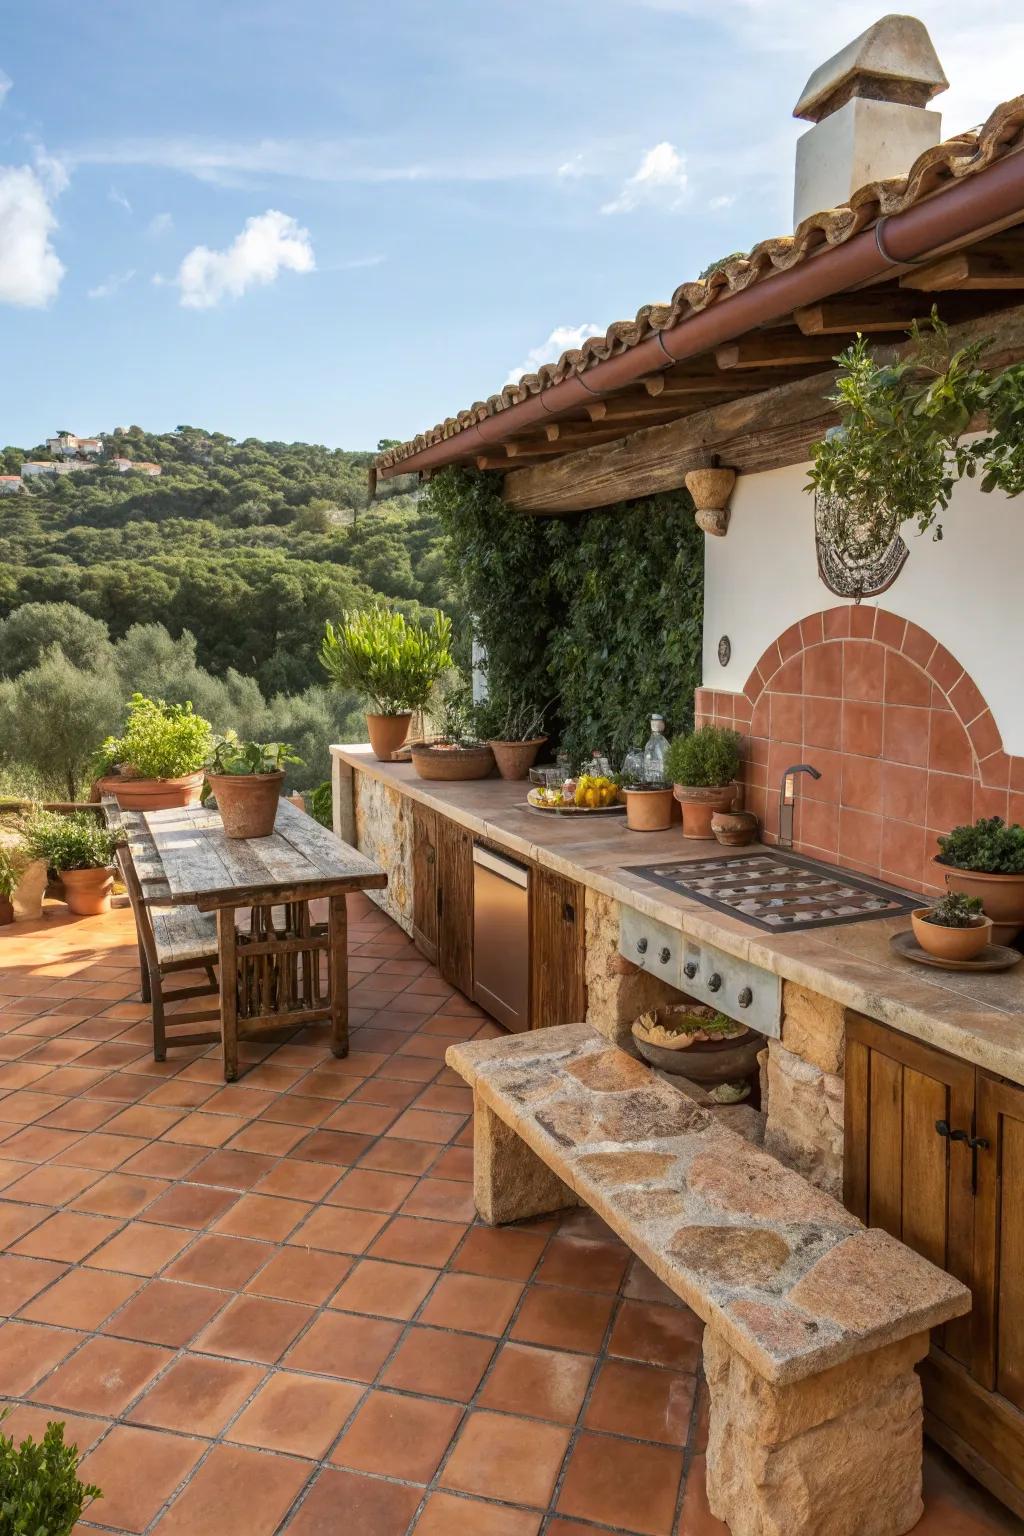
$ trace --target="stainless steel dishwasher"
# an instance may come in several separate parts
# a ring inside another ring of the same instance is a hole
[[[529,872],[525,867],[474,843],[474,938],[473,967],[475,1000],[510,1031],[523,1031],[529,1027]]]

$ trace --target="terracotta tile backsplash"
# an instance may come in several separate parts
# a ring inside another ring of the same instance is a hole
[[[1024,759],[1006,755],[996,723],[979,688],[950,653],[923,629],[895,614],[868,606],[841,607],[811,615],[790,626],[766,649],[739,695],[703,688],[697,690],[697,721],[732,726],[745,736],[744,804],[761,818],[768,843],[776,840],[781,775],[793,762],[808,762],[820,770],[822,779],[800,778],[795,819],[795,850],[915,889],[938,890],[933,865],[937,836],[960,823],[993,814],[1024,822]]]

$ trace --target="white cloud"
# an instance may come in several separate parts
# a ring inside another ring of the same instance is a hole
[[[13,83],[9,76],[0,68],[0,104],[1,106]]]
[[[146,234],[152,238],[157,238],[169,232],[173,226],[173,216],[168,212],[160,212],[153,216],[146,228]]]
[[[567,161],[559,165],[557,172],[557,176],[562,179],[575,179],[585,175],[583,153],[577,153]]]
[[[554,362],[567,350],[580,348],[587,338],[605,334],[603,328],[590,324],[584,324],[576,327],[564,326],[556,327],[541,345],[530,350],[524,363],[510,372],[505,382],[507,384],[515,383],[523,374],[536,372],[543,364]]]
[[[225,250],[216,251],[202,245],[194,247],[183,259],[176,278],[182,307],[213,308],[225,298],[239,298],[249,287],[266,285],[274,281],[283,269],[305,274],[314,270],[315,260],[308,230],[301,227],[293,217],[272,209],[260,215],[249,218],[241,232]]]
[[[645,152],[637,170],[624,184],[617,197],[602,207],[602,214],[613,214],[632,211],[642,204],[654,204],[665,210],[674,210],[680,206],[687,188],[688,180],[685,160],[671,143],[664,141]]]
[[[111,202],[120,207],[130,214],[132,211],[132,205],[126,195],[115,187],[111,187],[108,192],[108,198]]]
[[[711,210],[721,210],[732,206],[736,200],[735,194],[719,194],[710,199],[708,205]]]
[[[45,307],[56,296],[65,270],[51,244],[51,236],[58,224],[50,203],[66,180],[60,163],[43,157],[36,169],[26,166],[0,168],[0,302],[25,307]]]
[[[92,299],[104,299],[112,296],[122,287],[131,282],[135,276],[135,269],[130,269],[124,272],[112,274],[97,285],[87,291],[87,298]]]

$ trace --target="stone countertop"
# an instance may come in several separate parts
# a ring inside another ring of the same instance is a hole
[[[739,852],[711,842],[684,841],[677,826],[665,833],[632,833],[620,817],[576,819],[537,812],[526,805],[527,784],[494,779],[452,783],[423,781],[409,764],[378,762],[364,746],[331,746],[332,754],[350,767],[388,784],[405,796],[461,824],[477,836],[576,881],[688,935],[1008,1079],[1024,1085],[1024,963],[1009,972],[981,975],[929,970],[893,955],[888,938],[909,925],[907,917],[885,918],[803,932],[772,934],[634,875],[630,870],[670,856],[673,860],[727,858]]]

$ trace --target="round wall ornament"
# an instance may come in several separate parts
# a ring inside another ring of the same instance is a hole
[[[856,600],[879,594],[887,590],[897,579],[909,554],[909,548],[900,535],[898,521],[883,517],[873,518],[868,526],[857,523],[842,498],[815,492],[815,539],[819,576],[829,590],[839,596]]]
[[[723,667],[727,666],[731,658],[731,641],[728,635],[723,635],[718,642],[717,652],[718,660]]]

